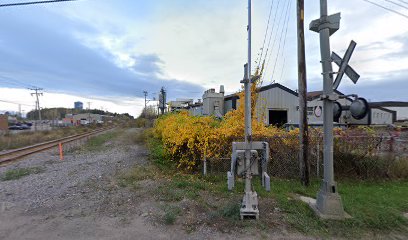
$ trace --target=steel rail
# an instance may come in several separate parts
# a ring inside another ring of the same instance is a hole
[[[16,149],[0,152],[0,166],[4,164],[12,162],[29,155],[47,150],[57,146],[61,143],[63,144],[71,142],[88,137],[103,132],[113,129],[115,127],[108,127],[110,128],[105,128],[86,133],[73,135],[54,140],[49,141],[37,144]]]

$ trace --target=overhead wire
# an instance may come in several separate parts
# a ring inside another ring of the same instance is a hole
[[[280,78],[279,78],[281,82],[282,80],[283,76],[285,69],[286,71],[285,65],[286,59],[286,55],[283,60],[283,62]]]
[[[270,24],[270,20],[273,8],[274,2],[274,0],[272,0],[271,3],[271,5],[268,18],[267,23],[267,25],[265,33],[263,42],[260,55],[259,57],[257,69],[258,68],[259,70],[261,62],[263,55],[265,45],[267,37]]]
[[[46,1],[36,1],[26,2],[14,3],[10,3],[0,4],[0,7],[8,7],[15,6],[32,5],[37,4],[52,3],[63,2],[74,1],[78,1],[76,0],[50,0]]]
[[[35,86],[30,84],[25,83],[18,80],[3,76],[0,76],[0,78],[2,82],[7,82],[5,83],[10,84],[26,88],[35,88]]]
[[[407,10],[408,10],[408,7],[402,4],[389,0],[383,0],[385,1],[395,5],[403,8]]]
[[[11,101],[5,100],[0,100],[0,102],[8,103],[13,104],[21,105],[24,106],[28,106],[33,107],[34,105],[25,104]]]
[[[286,15],[287,15],[286,21],[284,25],[285,29],[285,35],[283,39],[283,43],[282,58],[284,54],[284,51],[286,43],[288,28],[290,17],[289,10],[292,4],[292,2],[293,1],[289,0],[289,6],[288,6]],[[278,53],[277,53],[275,62],[274,67],[272,72],[272,76],[274,76],[277,63],[279,58],[281,46],[282,39],[282,35],[281,34],[281,38],[279,42]],[[271,80],[272,82],[272,79]]]
[[[393,9],[389,8],[377,3],[373,2],[369,0],[361,0],[367,2],[371,4],[384,9],[388,11],[392,12],[401,16],[408,19],[408,15],[404,14]]]
[[[278,25],[277,31],[279,31],[281,23],[282,23],[282,19],[286,19],[287,17],[289,6],[290,1],[287,1],[286,10],[282,11],[282,13],[279,20]],[[265,61],[267,57],[267,59],[264,71],[266,72],[269,66],[270,60],[271,60],[271,56],[272,54],[268,55],[270,56],[265,56]],[[275,34],[274,41],[273,41],[271,53],[272,53],[275,46],[277,40],[278,34]],[[285,26],[283,24],[281,30],[279,39],[280,38],[283,34]],[[262,83],[265,76],[266,74],[263,74],[262,77]],[[284,15],[285,13],[285,17],[283,17]]]
[[[279,7],[281,0],[278,0],[278,2],[277,4],[273,22],[272,29],[269,36],[267,48],[263,61],[262,58],[260,62],[265,62],[269,52],[271,42],[275,27],[276,23],[276,18],[278,14]],[[263,82],[264,75],[262,75],[261,84],[262,86],[262,80]],[[278,26],[280,23],[279,21]],[[273,52],[273,49],[272,50]]]
[[[408,5],[408,1],[400,0],[397,1],[404,3]]]

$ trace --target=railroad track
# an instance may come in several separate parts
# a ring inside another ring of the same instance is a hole
[[[37,144],[29,146],[11,150],[0,152],[0,166],[17,160],[29,155],[50,149],[54,147],[57,147],[60,143],[64,144],[88,137],[113,129],[113,127],[106,128],[100,129],[82,134],[78,134],[58,139]]]

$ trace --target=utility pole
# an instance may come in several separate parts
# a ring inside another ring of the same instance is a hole
[[[18,114],[21,119],[22,117],[21,108],[21,104],[18,104]]]
[[[320,0],[320,18],[311,22],[310,26],[310,30],[318,32],[320,36],[320,46],[323,81],[323,94],[321,98],[323,101],[323,122],[324,134],[323,138],[324,142],[324,150],[323,154],[324,160],[324,178],[319,192],[317,196],[316,204],[311,206],[321,218],[342,219],[346,217],[343,207],[340,195],[338,193],[337,185],[334,179],[333,156],[333,107],[336,97],[333,93],[333,77],[332,62],[330,46],[330,35],[339,29],[340,14],[336,14],[328,16],[327,4],[327,0]]]
[[[91,102],[87,102],[88,104],[88,124],[92,123],[91,122]]]
[[[297,35],[298,53],[298,84],[299,106],[299,139],[300,145],[299,158],[299,162],[301,177],[301,181],[304,186],[309,186],[310,180],[310,165],[308,159],[308,133],[307,110],[307,87],[306,72],[305,49],[304,26],[304,0],[297,0],[297,29],[298,37]]]
[[[160,91],[159,98],[159,108],[161,111],[162,116],[164,113],[166,101],[166,92],[163,86]]]
[[[148,92],[147,91],[143,91],[145,101],[144,114],[143,114],[146,119],[147,115],[146,117],[147,114],[147,98]]]
[[[40,88],[34,87],[36,88],[31,88],[29,89],[35,92],[31,93],[31,96],[36,96],[36,101],[35,110],[39,111],[38,112],[38,119],[41,123],[42,118],[41,120],[41,112],[39,100],[39,95],[43,96],[43,93],[39,91],[41,91],[44,89]],[[36,125],[35,123],[35,127],[36,129]]]

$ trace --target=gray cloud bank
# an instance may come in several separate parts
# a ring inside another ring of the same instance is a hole
[[[114,64],[108,53],[103,53],[101,49],[90,49],[73,36],[72,31],[91,33],[97,31],[88,26],[37,8],[34,12],[23,8],[4,11],[0,17],[0,56],[1,62],[0,67],[0,86],[8,85],[1,79],[17,80],[26,84],[38,86],[49,90],[87,97],[92,96],[127,97],[142,96],[142,91],[157,92],[164,85],[169,91],[169,97],[184,96],[188,92],[202,92],[203,88],[199,85],[190,83],[177,79],[167,79],[162,77],[162,61],[158,55],[153,54],[134,56],[135,64],[129,68],[121,68]]]

